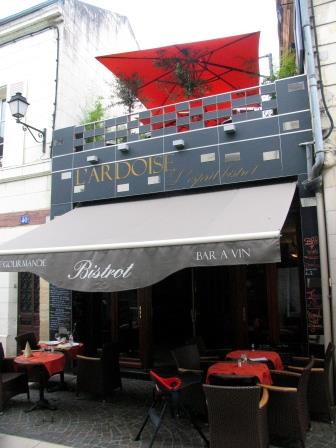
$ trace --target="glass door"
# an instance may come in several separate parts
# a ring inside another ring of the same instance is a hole
[[[18,292],[18,324],[17,333],[20,334],[30,332],[34,332],[37,340],[39,340],[40,318],[39,314],[40,294],[40,290],[39,277],[30,273],[22,272],[24,273],[19,273]]]
[[[125,291],[121,291],[117,295],[118,304],[117,309],[118,337],[120,348],[120,354],[122,357],[134,359],[139,359],[139,318],[141,318],[141,306],[138,305],[137,290],[129,290]]]

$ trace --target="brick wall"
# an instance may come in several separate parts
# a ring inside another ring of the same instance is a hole
[[[24,225],[37,225],[45,223],[50,214],[50,209],[41,209],[43,210],[25,211],[16,212],[8,213],[0,213],[0,227],[14,227]],[[28,223],[23,225],[21,222],[21,218],[26,216]]]

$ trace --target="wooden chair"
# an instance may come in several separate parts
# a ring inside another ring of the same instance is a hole
[[[77,374],[76,395],[78,396],[80,392],[86,392],[97,396],[104,397],[112,394],[115,389],[122,388],[119,363],[119,350],[117,344],[105,344],[103,348],[101,357],[90,357],[78,355],[77,358]]]
[[[326,420],[330,423],[334,422],[332,394],[330,388],[330,378],[332,363],[332,358],[335,348],[333,344],[329,343],[326,350],[324,359],[314,358],[314,364],[311,370],[310,378],[308,384],[308,405],[311,418],[315,420]],[[293,357],[291,364],[287,368],[291,371],[302,373],[304,367],[308,362],[310,358],[302,357]]]
[[[210,448],[220,448],[225,447],[236,448],[240,448],[245,446],[251,448],[268,448],[267,413],[268,393],[266,389],[256,386],[247,387],[243,386],[225,386],[207,385],[203,385],[205,393],[208,410],[210,437]]]
[[[310,421],[308,409],[307,394],[308,383],[311,369],[315,360],[311,359],[308,365],[303,369],[302,374],[286,371],[271,371],[273,385],[262,385],[270,392],[268,411],[268,417],[269,433],[271,438],[280,439],[291,439],[300,441],[303,448],[305,444],[306,433],[310,426]]]
[[[19,394],[23,393],[27,393],[27,399],[30,399],[28,383],[27,377],[25,373],[19,373],[15,371],[13,358],[5,358],[2,345],[0,342],[0,412],[2,412],[6,404],[10,398]]]
[[[30,332],[22,334],[21,334],[15,337],[18,347],[18,351],[20,352],[25,349],[26,343],[29,342],[29,344],[32,350],[36,350],[39,348],[35,334],[36,333]]]

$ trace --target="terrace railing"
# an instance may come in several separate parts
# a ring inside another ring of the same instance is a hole
[[[85,124],[74,128],[74,152],[131,142],[153,137],[158,137],[203,128],[216,126],[231,122],[238,122],[277,115],[278,109],[276,87],[275,83],[271,83],[246,89],[182,102],[152,109],[140,111],[110,119]]]

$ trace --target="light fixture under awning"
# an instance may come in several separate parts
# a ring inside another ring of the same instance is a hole
[[[290,207],[296,186],[294,182],[185,195],[105,204],[77,208],[38,228],[0,246],[0,271],[27,271],[36,273],[54,285],[68,289],[86,291],[114,291],[144,287],[157,282],[174,272],[189,267],[280,262],[280,233]]]

